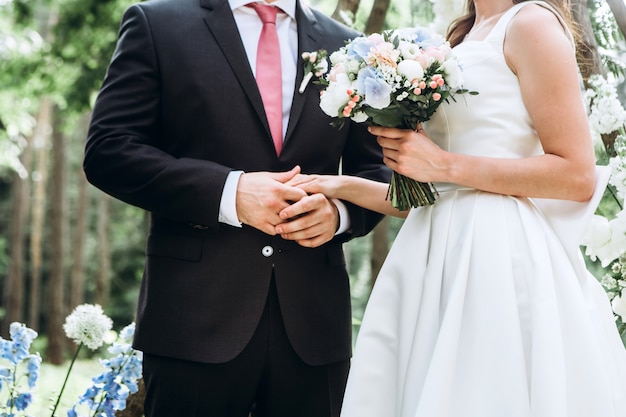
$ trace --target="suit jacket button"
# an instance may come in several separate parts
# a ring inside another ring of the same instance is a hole
[[[269,257],[273,254],[274,250],[272,246],[265,246],[264,248],[263,246],[261,253],[262,251],[263,256],[268,257]]]

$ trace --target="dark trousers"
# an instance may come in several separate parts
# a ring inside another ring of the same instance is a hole
[[[258,327],[250,342],[243,352],[230,362],[217,364],[206,364],[144,354],[143,368],[146,390],[145,417],[248,417],[251,412],[253,417],[338,417],[344,392],[349,364],[349,360],[322,366],[311,366],[304,363],[293,350],[286,335],[273,281],[266,306]]]

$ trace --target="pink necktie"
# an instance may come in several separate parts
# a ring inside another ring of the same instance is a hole
[[[256,65],[256,80],[262,99],[276,151],[279,156],[282,149],[283,140],[282,129],[282,78],[280,49],[276,26],[276,15],[279,10],[277,7],[265,5],[258,3],[251,3],[247,5],[254,8],[263,23],[263,27],[260,36],[258,45]]]

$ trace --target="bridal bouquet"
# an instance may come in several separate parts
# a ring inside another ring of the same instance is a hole
[[[419,124],[430,119],[440,104],[457,94],[465,93],[476,94],[462,88],[462,73],[448,43],[440,36],[420,27],[385,31],[380,34],[358,37],[330,55],[331,69],[319,82],[325,86],[321,96],[320,107],[325,113],[338,119],[335,123],[341,127],[347,118],[357,122],[369,122],[376,125],[415,130]],[[392,206],[403,211],[413,207],[430,205],[435,202],[436,192],[431,184],[419,182],[393,172],[387,198],[391,200]]]

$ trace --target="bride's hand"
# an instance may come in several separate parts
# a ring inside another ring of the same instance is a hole
[[[406,217],[408,212],[401,212],[391,206],[390,202],[386,198],[389,186],[387,183],[379,182],[363,178],[347,175],[306,175],[300,174],[291,179],[287,184],[294,187],[302,189],[308,194],[312,195],[317,194],[324,194],[327,198],[342,200],[373,211],[398,217]],[[298,210],[296,202],[295,204],[285,208],[278,214],[284,219],[289,219],[295,216]]]
[[[368,130],[377,137],[377,141],[382,148],[384,157],[383,161],[390,168],[400,174],[421,182],[433,182],[444,181],[447,169],[446,157],[447,153],[434,143],[424,132],[420,124],[417,131],[401,129],[372,126]]]
[[[308,194],[314,194],[319,193],[323,194],[328,198],[336,198],[341,199],[342,182],[343,183],[341,176],[331,175],[305,174],[299,174],[290,180],[287,184],[304,190]]]

